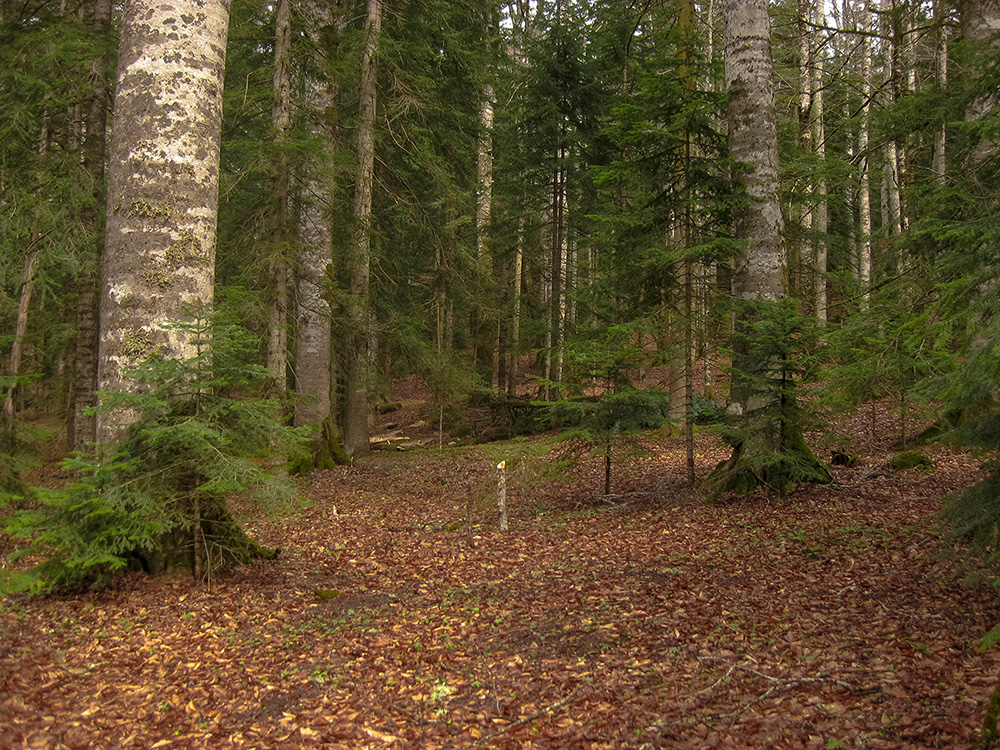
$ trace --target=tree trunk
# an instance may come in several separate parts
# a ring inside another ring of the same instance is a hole
[[[199,355],[205,344],[198,333],[186,333],[166,326],[171,321],[202,318],[212,304],[216,239],[223,78],[229,15],[229,0],[178,0],[166,5],[148,0],[135,0],[125,5],[120,36],[118,74],[110,149],[107,226],[101,323],[99,384],[103,390],[137,391],[144,387],[128,369],[153,357],[188,359]],[[211,508],[190,499],[183,509],[191,523],[162,538],[159,550],[140,550],[146,558],[165,561],[192,555],[195,527],[201,528],[199,558],[191,569],[212,569],[228,561],[244,561],[265,551],[247,538],[229,512],[222,497]],[[139,415],[135,411],[120,408],[100,414],[97,439],[108,456]]]
[[[112,56],[112,0],[94,0],[92,30],[100,51],[92,60],[92,79],[93,91],[86,114],[83,144],[84,164],[99,195],[94,207],[84,211],[86,228],[92,239],[81,263],[82,267],[77,279],[76,336],[70,414],[68,428],[68,445],[73,450],[83,452],[96,441],[96,417],[86,411],[97,404],[98,336],[98,285],[100,261],[100,245],[104,236],[105,213],[99,207],[105,202],[106,136]]]
[[[943,0],[935,0],[934,4],[935,42],[935,75],[937,88],[943,91],[947,89],[948,67],[948,30],[946,22],[951,4]],[[940,185],[945,184],[946,170],[946,130],[945,123],[941,122],[936,126],[934,134],[932,165],[931,169],[934,181]]]
[[[1000,31],[1000,2],[996,0],[965,0],[960,7],[960,31],[965,48],[970,79],[978,78],[982,71],[982,62],[976,62],[978,52],[986,51],[987,45],[995,45]],[[1000,96],[996,91],[976,97],[967,107],[964,118],[971,123],[977,123],[986,117],[996,106]],[[992,138],[980,136],[970,149],[965,161],[975,173],[988,161],[987,157],[995,151],[995,143]]]
[[[348,354],[347,396],[345,434],[345,450],[352,457],[368,451],[370,438],[369,417],[370,342],[373,322],[369,296],[372,198],[375,154],[374,129],[377,98],[377,57],[381,24],[381,0],[367,0],[366,42],[362,62],[360,110],[361,120],[358,132],[358,171],[356,183],[350,308],[351,350]]]
[[[859,234],[857,267],[858,271],[858,279],[865,303],[869,299],[872,269],[872,255],[871,240],[872,228],[870,184],[869,124],[872,93],[871,73],[872,67],[872,56],[870,39],[866,33],[869,27],[866,17],[862,26],[861,59],[861,85],[863,98],[858,136],[858,158],[860,165],[860,179],[858,196]]]
[[[812,120],[813,110],[812,104],[814,94],[812,86],[813,49],[810,23],[812,11],[812,0],[799,0],[798,20],[799,42],[799,90],[798,95],[799,145],[804,155],[810,155],[814,151]],[[797,244],[798,251],[794,263],[790,263],[790,280],[800,279],[790,290],[793,296],[804,296],[808,287],[805,271],[806,260],[810,257],[813,238],[813,200],[815,185],[811,175],[803,176],[799,209],[799,215],[801,227],[801,240]]]
[[[730,154],[739,165],[738,181],[747,193],[748,202],[737,217],[736,236],[748,242],[746,251],[736,260],[732,282],[732,291],[735,298],[746,302],[775,302],[785,296],[785,256],[779,190],[777,141],[770,47],[770,27],[766,3],[761,0],[727,0],[724,4],[726,85],[730,95],[728,116]],[[734,411],[745,413],[756,406],[750,402],[751,394],[742,384],[743,379],[735,378],[729,400]],[[766,368],[767,364],[748,361],[744,346],[734,352],[734,368],[751,372]],[[753,319],[737,320],[737,327],[747,331]]]
[[[332,313],[327,291],[333,282],[333,208],[336,190],[333,157],[338,148],[337,85],[330,72],[324,69],[325,57],[332,53],[326,40],[339,37],[341,17],[332,13],[328,3],[311,2],[307,4],[307,32],[317,50],[316,61],[318,76],[305,82],[305,105],[307,126],[324,146],[320,154],[307,158],[299,219],[300,249],[297,288],[297,338],[295,372],[296,392],[303,397],[296,405],[294,420],[296,426],[311,426],[312,460],[308,466],[300,462],[296,467],[299,472],[314,468],[332,468],[341,452],[332,415]]]
[[[275,143],[275,151],[272,167],[271,220],[271,256],[268,263],[269,285],[267,366],[271,382],[271,396],[280,403],[277,418],[284,419],[286,408],[288,353],[288,263],[290,191],[290,167],[286,143],[291,124],[291,0],[278,0],[275,9],[275,29],[272,121]],[[272,464],[287,472],[287,456],[279,455],[271,457]]]
[[[476,243],[476,258],[482,292],[473,309],[473,327],[474,357],[477,371],[495,393],[502,389],[498,369],[498,323],[494,290],[497,286],[493,277],[494,261],[490,238],[493,195],[493,171],[494,87],[492,81],[494,64],[488,64],[487,69],[488,79],[482,90],[480,105],[480,131],[477,143]],[[494,4],[490,11],[489,34],[499,34],[498,10]],[[496,55],[495,43],[491,43],[491,59]]]
[[[192,319],[191,307],[205,311],[212,303],[216,238],[222,93],[229,6],[228,0],[178,0],[167,6],[147,0],[136,0],[126,6],[122,22],[109,169],[107,229],[101,321],[99,386],[103,390],[131,390],[139,388],[127,369],[153,356],[185,358],[196,352],[187,334],[164,327],[169,320]],[[97,438],[102,445],[112,446],[135,416],[122,410],[100,415]],[[183,23],[185,17],[196,19],[198,23]]]
[[[827,192],[827,181],[825,176],[826,146],[824,101],[823,96],[824,84],[823,80],[824,62],[823,55],[819,54],[814,70],[813,95],[813,140],[816,156],[822,171],[815,184],[814,237],[813,246],[814,296],[814,313],[821,326],[827,322],[828,316],[827,266],[828,262],[828,251],[827,242],[829,207]],[[820,21],[825,24],[825,18],[821,16]]]
[[[549,283],[550,291],[548,300],[550,322],[546,355],[546,380],[557,382],[560,378],[563,326],[563,308],[564,228],[565,185],[564,150],[561,144],[556,150],[552,180]],[[546,398],[556,398],[559,391],[549,384]]]
[[[770,48],[770,27],[767,0],[725,0],[725,81],[730,95],[728,114],[730,155],[739,168],[737,178],[749,198],[738,210],[736,236],[747,241],[747,250],[735,263],[732,291],[738,305],[733,360],[734,372],[729,411],[740,417],[731,458],[716,469],[710,480],[718,492],[729,490],[746,492],[763,483],[781,490],[791,481],[802,481],[807,475],[816,481],[830,481],[829,473],[805,445],[799,423],[794,417],[794,403],[788,405],[789,377],[769,353],[784,343],[763,340],[753,326],[768,316],[773,318],[782,314],[777,304],[785,295],[785,259],[779,191],[777,139]]]
[[[522,292],[524,229],[522,218],[519,228],[513,263],[513,273],[511,282],[512,304],[510,327],[508,376],[507,391],[512,396],[517,396],[517,385],[519,373],[519,362],[518,349],[520,334],[520,321],[522,298]]]
[[[18,304],[14,338],[11,348],[11,353],[9,363],[9,373],[13,378],[7,390],[4,406],[4,415],[6,419],[12,420],[15,414],[15,394],[17,390],[17,378],[20,372],[23,350],[24,338],[27,332],[28,316],[35,278],[35,264],[39,251],[37,247],[39,237],[37,232],[33,232],[30,239],[29,253],[25,261],[23,281]]]

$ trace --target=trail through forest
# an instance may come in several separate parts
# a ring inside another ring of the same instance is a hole
[[[683,487],[683,444],[678,438],[649,439],[649,455],[626,468],[614,497],[600,498],[603,470],[599,460],[580,466],[569,483],[539,474],[551,437],[474,447],[374,453],[352,468],[317,473],[302,481],[310,508],[247,524],[259,540],[282,548],[281,556],[195,586],[186,578],[130,576],[108,592],[5,600],[0,611],[0,748],[466,748],[958,748],[973,743],[1000,666],[998,651],[977,652],[978,639],[1000,619],[994,592],[961,586],[955,564],[942,558],[932,519],[946,493],[977,479],[975,460],[935,447],[935,472],[894,471],[875,453],[856,468],[837,468],[833,487],[804,489],[783,500],[761,494],[709,507]],[[510,479],[511,531],[499,533],[492,501],[496,462],[514,464]],[[725,455],[716,435],[697,435],[700,476]]]

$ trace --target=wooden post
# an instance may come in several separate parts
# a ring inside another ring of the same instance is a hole
[[[501,461],[497,466],[497,501],[499,512],[499,527],[501,532],[507,532],[509,529],[507,510],[506,479],[505,461]]]

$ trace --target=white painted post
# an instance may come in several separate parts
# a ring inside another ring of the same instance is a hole
[[[499,512],[499,525],[500,531],[505,532],[509,530],[507,511],[506,478],[505,461],[501,461],[497,466],[497,501]]]

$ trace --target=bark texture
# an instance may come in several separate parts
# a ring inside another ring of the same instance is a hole
[[[372,333],[371,306],[369,296],[370,272],[372,191],[374,182],[375,132],[374,128],[377,100],[377,59],[382,13],[381,0],[367,0],[366,42],[362,63],[361,95],[360,106],[361,121],[358,132],[358,170],[355,195],[355,226],[354,230],[350,306],[352,349],[349,356],[344,448],[351,457],[368,451],[370,439],[370,412],[368,390],[371,367]]]
[[[309,129],[324,146],[319,153],[308,158],[304,167],[303,193],[300,197],[299,244],[296,326],[297,338],[295,373],[296,393],[308,397],[295,405],[295,426],[313,425],[315,440],[321,436],[321,424],[331,415],[331,352],[332,320],[328,292],[333,256],[333,205],[336,186],[332,162],[337,136],[336,107],[337,91],[335,82],[322,67],[323,39],[333,37],[339,19],[331,11],[332,3],[310,2],[304,6],[308,14],[306,29],[317,50],[317,69],[306,79],[304,108]]]
[[[730,155],[738,164],[737,180],[746,191],[747,201],[736,220],[736,236],[747,243],[746,252],[736,259],[732,281],[732,295],[742,302],[774,302],[784,297],[786,256],[783,241],[783,222],[780,204],[779,168],[770,40],[770,25],[766,0],[726,0],[723,6],[725,25],[724,45],[726,86],[730,96],[728,114]],[[730,400],[740,414],[748,410],[750,394],[735,378]],[[748,362],[739,345],[734,355],[734,367],[749,371],[758,369],[763,363]],[[738,319],[737,328],[749,326],[754,321]]]
[[[709,480],[717,493],[730,490],[743,494],[762,484],[783,492],[791,484],[803,481],[830,482],[829,470],[811,453],[803,438],[794,391],[794,381],[787,362],[794,343],[785,322],[792,310],[780,303],[785,294],[785,259],[782,218],[779,201],[778,158],[770,46],[770,27],[767,0],[725,0],[725,69],[730,101],[728,115],[730,155],[740,164],[738,178],[749,198],[741,208],[737,224],[738,237],[748,242],[746,252],[736,263],[733,284],[737,315],[733,358],[734,372],[729,411],[738,417],[728,438],[734,449],[731,457],[716,468]]]
[[[749,301],[774,301],[783,297],[785,289],[785,253],[782,236],[783,224],[780,205],[777,138],[770,44],[770,25],[766,0],[725,0],[723,7],[725,22],[725,67],[726,85],[730,95],[728,113],[730,154],[740,165],[737,179],[746,191],[749,201],[736,226],[737,236],[748,241],[747,251],[737,260],[733,277],[733,294],[739,299]]]
[[[133,0],[124,6],[118,58],[118,74],[109,159],[107,229],[101,309],[99,387],[108,390],[136,388],[127,372],[130,367],[152,356],[185,357],[194,353],[193,345],[184,334],[163,327],[168,320],[190,318],[189,310],[206,309],[212,302],[217,219],[222,90],[229,12],[229,0]],[[114,443],[134,415],[122,412],[101,415],[98,426],[98,442]]]
[[[287,388],[288,344],[288,249],[290,237],[289,215],[290,203],[290,165],[285,144],[291,124],[291,0],[278,0],[275,10],[275,29],[272,122],[277,149],[273,167],[271,205],[271,257],[268,264],[270,283],[269,293],[267,366],[271,376],[274,396],[283,401]]]
[[[99,199],[95,207],[85,211],[84,216],[91,238],[77,283],[78,296],[71,407],[68,425],[68,442],[72,450],[85,451],[96,439],[96,418],[86,410],[96,405],[98,358],[98,296],[100,256],[99,244],[104,236],[104,212],[102,207],[105,200],[106,140],[107,118],[114,51],[110,41],[112,30],[112,0],[95,0],[93,7],[92,29],[99,49],[92,62],[93,93],[86,114],[83,144],[84,163]]]

